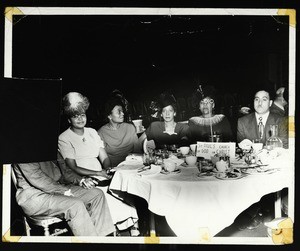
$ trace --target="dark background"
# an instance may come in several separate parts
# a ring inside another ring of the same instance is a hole
[[[13,37],[13,76],[25,78],[63,78],[62,96],[70,91],[77,91],[87,96],[92,101],[88,114],[88,125],[97,129],[104,124],[103,107],[108,95],[115,89],[121,90],[130,103],[135,106],[131,112],[132,118],[144,118],[143,124],[147,127],[151,121],[149,105],[163,91],[170,91],[183,104],[179,108],[180,120],[186,120],[198,110],[198,104],[192,103],[191,98],[199,84],[216,86],[218,93],[216,101],[216,112],[221,112],[228,116],[235,132],[237,117],[235,113],[242,106],[252,106],[253,91],[266,87],[275,90],[282,86],[288,87],[288,73],[289,31],[288,16],[199,16],[185,15],[177,16],[135,15],[59,16],[37,15],[39,16],[14,16]],[[65,130],[67,126],[62,119],[60,131]]]

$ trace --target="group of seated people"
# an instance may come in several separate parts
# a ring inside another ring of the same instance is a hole
[[[227,118],[222,114],[214,114],[215,103],[213,94],[205,91],[200,85],[197,90],[201,115],[189,119],[187,123],[176,122],[176,100],[173,95],[166,93],[160,95],[158,102],[160,121],[152,122],[139,138],[135,126],[129,122],[124,122],[126,107],[125,99],[120,94],[111,96],[105,106],[107,122],[97,131],[92,128],[86,127],[87,119],[86,112],[89,106],[89,99],[78,92],[71,92],[65,95],[62,102],[63,113],[69,124],[69,128],[60,134],[58,141],[59,156],[58,160],[45,162],[19,164],[13,165],[18,182],[18,188],[16,196],[17,202],[28,216],[58,216],[64,218],[75,236],[107,236],[119,230],[130,229],[132,236],[139,235],[138,226],[138,215],[133,202],[118,200],[109,193],[108,184],[95,188],[96,183],[91,177],[96,176],[104,181],[112,178],[111,168],[116,168],[131,153],[142,153],[144,140],[153,141],[154,148],[159,148],[175,144],[179,146],[186,145],[200,141],[211,141],[214,133],[218,134],[223,142],[234,141],[234,136]],[[269,136],[269,125],[278,124],[278,137],[283,141],[283,147],[288,148],[287,123],[286,115],[272,113],[272,97],[267,90],[261,89],[254,94],[254,112],[244,116],[238,120],[237,133],[236,137],[238,142],[244,139],[254,140],[258,139],[265,144]],[[283,104],[279,109],[285,108]]]

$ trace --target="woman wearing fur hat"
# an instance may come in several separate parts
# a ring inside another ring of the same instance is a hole
[[[212,141],[215,135],[219,135],[219,141],[223,141],[225,142],[232,141],[233,136],[230,124],[227,118],[222,114],[214,114],[215,103],[214,99],[216,90],[211,86],[207,86],[202,89],[201,84],[197,90],[197,94],[199,102],[199,108],[202,114],[200,116],[196,116],[189,119],[189,123],[188,123],[191,135],[192,142],[194,143],[197,141]]]
[[[157,109],[163,121],[155,121],[150,124],[145,133],[148,141],[153,140],[155,144],[155,148],[161,148],[165,145],[171,145],[175,144],[180,146],[184,145],[188,145],[189,139],[189,129],[187,124],[183,123],[177,123],[175,120],[177,107],[176,104],[176,100],[174,96],[168,93],[164,93],[160,95],[159,100],[157,104]]]

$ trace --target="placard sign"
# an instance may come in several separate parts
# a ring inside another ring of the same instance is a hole
[[[228,156],[230,156],[230,159],[234,159],[235,157],[235,153],[236,143],[234,142],[226,143],[228,142],[197,142],[197,147],[196,156],[199,157],[204,157],[205,159],[209,159],[217,153],[224,154],[225,154]]]

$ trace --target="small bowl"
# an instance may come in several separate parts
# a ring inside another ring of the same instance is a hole
[[[185,159],[186,162],[188,166],[195,166],[197,162],[197,157],[195,156],[187,156]]]
[[[181,147],[177,150],[183,155],[187,155],[189,153],[190,147]]]

